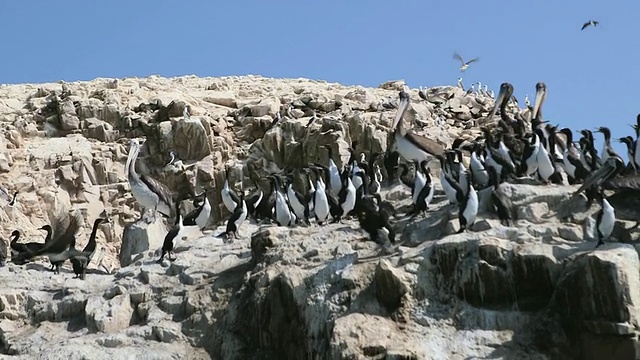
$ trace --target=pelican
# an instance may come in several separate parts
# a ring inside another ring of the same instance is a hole
[[[444,150],[442,146],[433,140],[422,136],[417,135],[410,131],[407,131],[404,127],[403,116],[408,107],[410,101],[409,94],[405,91],[400,91],[399,96],[400,100],[394,121],[392,126],[394,129],[394,136],[396,143],[398,153],[408,161],[429,161],[436,157],[440,156],[444,154]]]
[[[459,60],[462,64],[460,67],[460,71],[463,72],[468,68],[470,64],[479,60],[479,58],[474,58],[466,62],[463,59],[456,51],[454,54],[454,59],[455,59]]]
[[[139,175],[135,169],[135,163],[139,153],[142,144],[136,139],[132,139],[130,143],[130,149],[128,158],[126,164],[128,179],[131,189],[132,194],[136,200],[144,209],[140,217],[144,217],[148,210],[152,210],[152,221],[146,216],[147,223],[155,221],[157,211],[166,216],[170,217],[173,206],[173,196],[170,190],[163,184],[152,178],[145,175]]]

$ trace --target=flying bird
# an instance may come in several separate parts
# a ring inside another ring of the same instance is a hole
[[[474,58],[466,62],[463,59],[457,52],[454,52],[454,59],[458,59],[462,64],[460,68],[460,71],[463,72],[468,68],[470,64],[479,60],[479,58]]]
[[[589,26],[592,25],[590,26],[596,27],[599,23],[599,22],[594,20],[590,20],[586,22],[582,25],[581,31],[582,30],[583,30]]]

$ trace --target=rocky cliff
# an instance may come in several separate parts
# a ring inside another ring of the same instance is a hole
[[[245,222],[236,241],[224,242],[218,237],[229,214],[219,198],[227,169],[233,187],[268,187],[259,181],[262,175],[327,160],[319,145],[332,144],[339,152],[338,166],[348,159],[347,147],[356,140],[356,153],[385,151],[396,99],[403,82],[388,82],[375,89],[302,79],[272,79],[259,77],[100,79],[88,82],[29,85],[3,85],[0,89],[0,185],[19,194],[17,205],[0,208],[0,229],[5,240],[17,228],[31,241],[43,241],[39,227],[71,209],[79,209],[86,223],[77,237],[83,247],[95,217],[108,216],[113,222],[101,225],[98,235],[99,250],[85,281],[75,279],[68,268],[59,276],[46,271],[46,261],[19,266],[10,263],[0,269],[0,353],[28,358],[72,359],[91,358],[337,359],[600,358],[633,359],[636,355],[640,293],[638,253],[632,244],[610,243],[593,251],[593,209],[586,208],[584,199],[571,199],[572,186],[507,184],[502,187],[519,210],[515,226],[503,226],[488,208],[486,191],[480,192],[481,208],[479,219],[469,233],[457,234],[457,209],[448,204],[437,179],[434,203],[426,215],[395,220],[400,240],[390,249],[380,249],[352,219],[338,224],[285,227]],[[207,230],[190,229],[176,250],[177,261],[162,265],[155,262],[167,228],[161,221],[147,225],[138,221],[140,208],[133,198],[123,170],[130,138],[147,138],[137,170],[149,174],[183,196],[207,190],[214,209]],[[426,102],[413,90],[411,107],[405,117],[418,133],[427,134],[447,148],[457,138],[474,139],[481,134],[477,121],[489,115],[494,103],[490,96],[470,94],[457,87],[428,88]],[[411,202],[408,189],[394,183],[383,188],[381,194],[403,212]],[[629,223],[618,220],[613,236],[621,242],[631,243],[636,236]],[[167,166],[172,150],[178,159]],[[185,106],[192,116],[183,118]],[[528,112],[513,106],[511,112]]]

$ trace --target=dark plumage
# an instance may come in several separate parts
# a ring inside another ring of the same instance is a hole
[[[589,20],[582,25],[581,30],[581,31],[590,26],[596,27],[599,23],[599,21],[591,20]]]
[[[388,239],[390,243],[395,243],[395,231],[394,231],[389,218],[389,212],[385,209],[383,209],[377,204],[375,195],[367,195],[363,197],[357,212],[358,220],[360,225],[369,235],[371,240],[384,246],[385,244],[385,239],[381,237],[382,232],[379,230],[386,229]]]
[[[104,222],[108,222],[109,220],[105,218],[97,218],[94,222],[92,230],[87,244],[83,250],[81,255],[69,258],[72,264],[73,270],[76,276],[83,280],[85,279],[86,274],[86,270],[95,252],[97,244],[96,239],[97,231],[100,224]]]
[[[65,230],[61,235],[54,237],[49,241],[45,241],[45,245],[36,251],[30,251],[22,252],[15,258],[19,261],[26,261],[41,256],[48,256],[54,268],[54,273],[59,274],[61,265],[69,258],[67,251],[73,242],[75,245],[75,235],[79,226],[78,215],[74,213],[70,217],[69,222]],[[56,229],[62,229],[65,218],[56,219]]]
[[[177,258],[171,258],[171,253],[173,252],[174,244],[180,234],[182,227],[182,221],[183,219],[178,202],[175,206],[176,220],[173,227],[169,231],[165,237],[161,251],[161,255],[157,262],[160,263],[163,261],[165,255],[167,255],[170,261],[174,261]]]

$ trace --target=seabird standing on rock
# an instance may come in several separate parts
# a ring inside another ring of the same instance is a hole
[[[275,203],[274,212],[276,223],[280,226],[288,226],[292,224],[291,212],[285,196],[282,192],[279,180],[276,175],[272,175],[270,178],[272,181],[272,190],[275,195]]]
[[[293,188],[293,176],[290,177],[288,184],[286,190],[287,190],[286,195],[292,211],[299,220],[307,224],[308,224],[308,216],[309,212],[308,207],[308,202],[305,201],[305,196],[304,196]]]
[[[434,187],[430,173],[430,170],[427,166],[427,161],[423,161],[416,167],[416,174],[420,174],[420,179],[421,185],[416,176],[416,183],[415,190],[418,194],[414,194],[414,214],[416,215],[422,212],[427,212],[429,205],[433,198],[434,194]]]
[[[403,116],[407,109],[410,101],[409,94],[405,91],[400,91],[399,95],[400,99],[396,115],[392,126],[394,129],[394,137],[399,154],[408,161],[430,161],[434,158],[444,153],[443,147],[433,140],[423,136],[418,135],[404,128]]]
[[[185,216],[183,224],[186,226],[190,226],[197,225],[200,230],[203,230],[208,222],[211,212],[211,206],[208,199],[206,189],[203,195],[203,203],[198,207]]]
[[[234,238],[238,238],[238,232],[241,225],[246,219],[248,214],[247,206],[244,197],[244,189],[240,193],[239,204],[233,212],[230,218],[228,219],[225,233],[228,239],[232,234]]]
[[[221,191],[221,196],[224,204],[228,211],[233,212],[239,203],[239,198],[237,194],[230,188],[229,183],[228,170],[229,169],[225,168],[225,181],[223,187]]]
[[[322,168],[315,167],[314,169],[316,173],[316,181],[315,190],[313,198],[313,205],[317,223],[321,225],[326,221],[329,215],[330,211],[329,203],[325,185],[321,175]]]
[[[174,225],[165,236],[163,244],[161,251],[161,255],[157,262],[158,263],[162,263],[165,255],[167,255],[169,261],[173,261],[177,258],[171,258],[171,254],[175,245],[175,242],[181,238],[181,234],[183,229],[183,217],[180,210],[179,202],[176,202],[175,208],[176,216],[176,221]]]
[[[139,153],[141,145],[137,139],[132,139],[126,166],[128,178],[132,193],[137,202],[143,207],[142,218],[146,215],[148,211],[152,211],[153,215],[152,217],[153,221],[147,218],[147,224],[155,221],[157,211],[166,216],[171,216],[171,208],[173,203],[172,194],[166,186],[152,178],[145,175],[139,175],[135,169],[135,163]]]
[[[479,60],[479,58],[474,58],[466,62],[463,59],[457,52],[454,52],[454,59],[456,59],[460,61],[462,65],[460,67],[460,71],[463,72],[468,68],[470,64]]]
[[[322,147],[326,149],[328,153],[328,166],[329,174],[328,179],[330,190],[334,195],[338,195],[342,187],[340,172],[334,160],[333,155],[333,150],[331,146],[327,144],[322,146]]]
[[[82,251],[82,253],[77,256],[70,257],[70,262],[71,260],[73,270],[76,276],[83,280],[85,279],[86,274],[86,270],[95,252],[97,243],[96,242],[96,237],[98,228],[100,224],[105,222],[109,222],[109,220],[105,218],[97,218],[94,222],[88,243]]]
[[[608,239],[611,235],[613,231],[615,223],[615,213],[614,209],[607,200],[603,198],[602,200],[601,207],[596,216],[596,229],[598,237],[598,242],[596,248],[604,244],[603,240]]]
[[[459,217],[460,228],[458,233],[462,233],[475,222],[478,211],[478,200],[477,193],[468,178],[466,180],[466,189],[461,188],[460,184],[454,180],[451,183],[456,190],[456,198],[459,205]],[[467,176],[466,173],[461,176]]]
[[[45,246],[34,252],[29,251],[24,253],[19,254],[18,258],[22,260],[27,260],[42,256],[47,256],[55,269],[54,272],[59,275],[60,268],[66,259],[70,258],[70,255],[68,251],[72,243],[75,243],[75,235],[79,227],[78,220],[78,215],[75,213],[70,216],[69,224],[64,233],[56,237],[45,243]],[[62,219],[57,219],[57,224],[56,229],[61,229]]]
[[[493,187],[491,191],[491,204],[494,210],[503,224],[503,225],[512,226],[517,217],[517,213],[510,198],[500,189],[501,181],[494,167],[489,167],[488,169]]]
[[[356,188],[353,183],[351,177],[344,175],[343,186],[341,190],[338,195],[339,206],[342,212],[336,216],[334,220],[336,222],[340,221],[342,216],[346,216],[355,208],[356,202]]]

